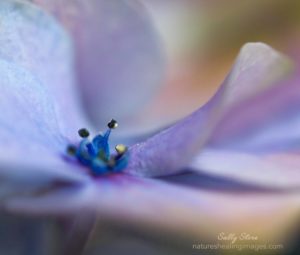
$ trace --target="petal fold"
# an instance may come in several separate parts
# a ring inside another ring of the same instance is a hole
[[[131,154],[131,162],[126,173],[142,176],[153,176],[166,175],[179,172],[182,167],[187,166],[192,159],[217,131],[218,125],[223,116],[232,109],[238,108],[240,104],[256,95],[272,88],[277,80],[283,78],[290,69],[291,65],[289,60],[270,47],[262,43],[249,43],[243,47],[231,71],[217,92],[210,101],[189,116],[180,121],[173,126],[163,131],[143,142],[135,145],[130,148]]]
[[[300,150],[300,144],[299,142],[300,132],[300,72],[296,71],[289,79],[280,82],[272,89],[264,92],[240,104],[238,108],[234,108],[227,113],[222,119],[219,124],[209,143],[209,147],[225,149],[255,153],[265,153],[293,150]]]

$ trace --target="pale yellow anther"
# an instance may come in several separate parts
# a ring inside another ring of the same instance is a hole
[[[117,144],[115,148],[118,154],[123,154],[127,151],[127,147],[126,146],[122,144]]]

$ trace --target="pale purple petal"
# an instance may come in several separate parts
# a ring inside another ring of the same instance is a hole
[[[243,182],[241,183],[256,185],[265,188],[295,189],[300,190],[300,155],[299,153],[295,155],[291,154],[255,155],[239,152],[216,150],[208,150],[208,149],[201,152],[190,165],[191,169],[197,172],[210,174],[215,176],[224,177],[228,179]],[[293,159],[293,161],[288,162],[288,159]],[[286,161],[282,159],[286,157]]]
[[[237,108],[244,101],[268,89],[273,85],[275,81],[284,76],[290,67],[290,63],[287,59],[265,44],[259,43],[251,43],[245,45],[242,49],[232,70],[214,97],[206,104],[198,110],[175,125],[152,137],[144,142],[131,147],[131,160],[127,172],[135,175],[148,176],[166,175],[180,171],[182,167],[187,165],[207,141],[214,132],[220,120],[230,109]]]
[[[75,167],[71,170],[71,165],[66,163],[61,159],[68,141],[61,135],[58,125],[57,118],[53,102],[49,96],[49,91],[47,87],[40,83],[38,79],[25,69],[13,63],[0,59],[0,110],[1,114],[0,119],[0,180],[5,182],[6,186],[15,185],[15,182],[31,185],[34,183],[39,184],[54,181],[83,181],[87,179],[86,175]],[[16,186],[22,186],[17,184]]]
[[[43,154],[43,161],[31,150],[24,156],[24,151],[20,151],[16,150],[4,155],[0,156],[1,163],[0,164],[0,199],[2,204],[2,200],[8,197],[18,196],[30,193],[48,189],[56,184],[74,184],[79,185],[90,180],[89,176],[82,171],[77,165],[72,165],[59,159],[58,155],[45,150],[40,150]],[[22,158],[22,160],[16,160],[16,158]]]
[[[246,101],[237,108],[233,109],[226,114],[218,125],[216,131],[210,140],[209,147],[236,150],[252,152],[260,152],[283,151],[300,149],[299,136],[300,138],[300,74],[298,70],[291,78],[280,83],[274,88],[251,99]]]
[[[0,58],[13,62],[29,71],[47,87],[48,101],[54,101],[53,106],[58,124],[63,134],[73,136],[81,125],[85,124],[83,118],[80,114],[79,106],[79,102],[76,97],[76,85],[74,81],[74,73],[73,48],[69,37],[62,27],[48,14],[32,4],[25,1],[20,1],[13,0],[9,1],[0,1],[0,20],[1,24],[0,35]]]
[[[52,13],[69,31],[73,37],[77,52],[77,64],[81,89],[85,105],[89,115],[96,126],[100,127],[113,117],[121,120],[140,110],[141,106],[145,104],[157,90],[161,82],[164,63],[158,39],[150,20],[144,8],[136,1],[112,0],[98,0],[84,1],[62,0],[32,0]]]
[[[215,237],[221,231],[251,231],[251,233],[259,233],[260,238],[266,237],[271,238],[280,233],[298,219],[300,207],[300,202],[298,194],[292,193],[269,193],[251,192],[247,193],[221,192],[216,192],[193,189],[170,184],[157,180],[146,179],[120,175],[115,175],[109,177],[101,178],[83,187],[71,187],[61,189],[34,197],[19,197],[8,201],[5,206],[7,210],[17,212],[42,215],[59,215],[63,216],[84,211],[88,213],[96,211],[100,220],[126,221],[133,228],[143,227],[143,229],[167,230],[186,237],[197,236]]]
[[[11,1],[0,1],[0,73],[1,77],[0,84],[1,89],[0,98],[0,140],[1,144],[0,151],[0,173],[2,185],[1,196],[8,191],[14,191],[30,187],[39,186],[46,183],[61,181],[65,182],[82,181],[87,179],[86,174],[66,163],[62,158],[71,137],[75,136],[78,123],[84,123],[77,109],[76,100],[73,94],[74,90],[72,64],[72,48],[68,37],[60,26],[48,15],[31,4],[24,2],[11,0]]]

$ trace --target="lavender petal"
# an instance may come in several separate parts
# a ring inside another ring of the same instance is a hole
[[[233,68],[217,92],[210,101],[189,116],[180,121],[173,126],[157,134],[144,142],[134,145],[130,148],[131,158],[128,168],[126,172],[134,175],[143,176],[157,176],[173,174],[182,171],[182,167],[187,166],[209,140],[211,136],[218,132],[218,125],[223,116],[232,109],[238,108],[241,103],[271,88],[275,81],[285,76],[290,66],[290,61],[286,58],[265,44],[259,43],[249,43],[243,47],[237,59]]]
[[[151,20],[144,7],[137,1],[111,0],[92,0],[88,1],[58,0],[33,0],[33,2],[41,6],[50,12],[65,26],[72,36],[76,48],[77,68],[79,75],[80,87],[87,112],[94,124],[99,127],[105,125],[107,121],[113,117],[121,121],[140,110],[156,91],[161,84],[164,70],[164,59],[161,46]]]

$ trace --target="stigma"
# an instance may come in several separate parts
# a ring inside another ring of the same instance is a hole
[[[112,173],[116,173],[120,172],[126,168],[128,164],[129,156],[128,148],[125,145],[121,144],[116,145],[114,154],[110,152],[109,139],[112,130],[118,127],[118,123],[113,119],[107,124],[108,128],[104,134],[98,134],[91,139],[90,138],[90,133],[87,129],[83,128],[77,131],[81,139],[81,140],[78,146],[72,145],[67,146],[67,154],[77,159],[81,164],[86,166],[90,169],[92,174],[96,176]]]

